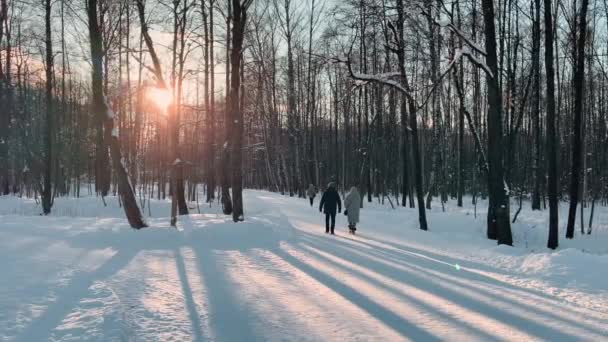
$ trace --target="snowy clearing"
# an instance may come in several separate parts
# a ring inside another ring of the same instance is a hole
[[[304,200],[261,191],[245,191],[246,222],[235,224],[216,207],[201,206],[202,213],[179,218],[179,230],[168,229],[169,201],[153,201],[148,230],[130,230],[114,197],[108,199],[108,207],[102,207],[100,198],[57,199],[51,217],[39,216],[40,208],[31,200],[0,197],[0,341],[250,341],[254,340],[345,341],[452,340],[456,341],[529,340],[605,340],[608,335],[608,278],[600,271],[608,269],[608,209],[599,206],[593,235],[566,241],[560,231],[560,248],[554,252],[545,248],[548,212],[534,213],[525,207],[513,229],[516,248],[499,246],[485,238],[485,204],[480,204],[476,220],[471,207],[458,208],[450,202],[444,214],[437,206],[429,214],[430,232],[418,231],[416,210],[365,203],[357,236],[347,235],[344,215],[338,215],[336,236],[325,235],[317,199],[313,208]]]

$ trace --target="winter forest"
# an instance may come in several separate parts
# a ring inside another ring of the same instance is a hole
[[[269,324],[241,311],[214,312],[214,297],[209,297],[209,323],[194,320],[203,307],[190,284],[183,290],[185,318],[194,328],[180,340],[315,339],[310,333],[319,328],[319,339],[342,340],[379,338],[427,340],[474,336],[482,340],[509,329],[495,322],[484,332],[458,332],[463,323],[436,327],[399,325],[399,304],[392,308],[388,294],[364,287],[352,289],[306,261],[311,255],[355,270],[356,256],[322,241],[323,217],[311,218],[319,205],[327,210],[326,196],[335,187],[346,212],[349,189],[356,187],[357,216],[361,215],[361,227],[346,244],[368,244],[368,248],[387,247],[383,255],[360,255],[366,268],[353,278],[364,283],[369,272],[381,272],[398,286],[409,278],[386,265],[375,271],[372,262],[404,265],[413,254],[426,255],[425,248],[432,246],[435,259],[472,273],[471,284],[509,295],[526,314],[524,299],[539,303],[537,327],[523,329],[534,317],[487,303],[478,314],[497,319],[522,333],[503,339],[594,340],[608,333],[606,279],[579,279],[585,269],[608,266],[608,0],[27,0],[0,0],[0,214],[3,249],[26,252],[17,241],[57,235],[73,249],[125,251],[129,242],[114,244],[117,238],[134,242],[136,251],[164,250],[163,239],[172,240],[179,275],[190,275],[189,254],[204,275],[208,266],[226,275],[204,287],[228,297],[242,285],[230,271],[230,261],[211,251],[250,253],[265,247],[275,256],[250,256],[256,263],[285,263],[325,286],[356,305],[358,314],[378,320],[387,331],[361,325],[361,335],[327,335],[328,327],[299,327],[302,333],[280,330],[264,335]],[[0,336],[25,340],[65,339],[61,327],[74,311],[63,312],[47,297],[50,312],[27,315],[23,324],[0,315]],[[98,268],[109,284],[138,258],[136,252],[119,267],[106,269],[115,257],[102,258]],[[582,313],[591,318],[577,330],[560,330],[547,321],[567,322]],[[236,318],[253,327],[233,336],[222,322]],[[100,276],[85,276],[81,296],[91,295]],[[0,292],[8,316],[24,311]],[[250,276],[273,289],[271,279],[252,267]],[[480,274],[503,272],[514,279],[498,281],[498,274],[484,284]],[[356,298],[367,293],[383,294],[380,304]],[[196,235],[208,240],[198,247],[187,245]],[[106,329],[91,340],[112,340]],[[16,273],[22,261],[3,265]],[[462,297],[461,306],[472,308],[474,300]],[[116,296],[132,297],[125,284]],[[414,288],[434,285],[422,279]],[[212,333],[194,327],[208,323]],[[353,219],[338,215],[338,225]],[[562,307],[571,313],[549,314]],[[520,285],[519,277],[537,285]],[[288,322],[279,319],[274,326],[285,327]],[[445,288],[434,295],[448,298]],[[64,296],[77,305],[81,298]],[[142,340],[167,340],[157,335]]]

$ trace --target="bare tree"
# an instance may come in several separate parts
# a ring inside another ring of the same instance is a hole
[[[244,125],[243,120],[243,113],[241,103],[241,70],[243,51],[243,45],[247,16],[247,11],[253,0],[232,0],[232,19],[233,23],[232,30],[231,73],[230,107],[231,117],[233,121],[232,128],[231,158],[232,164],[232,196],[233,208],[232,215],[235,222],[244,221],[244,216],[242,192],[242,169],[243,129]]]
[[[496,42],[494,5],[493,0],[482,0],[482,7],[485,29],[486,63],[490,73],[486,73],[486,81],[488,85],[488,114],[487,118],[488,136],[489,173],[488,178],[489,204],[487,220],[488,225],[487,234],[488,238],[497,240],[499,244],[513,245],[510,225],[509,202],[509,190],[504,179],[502,138],[503,134],[502,97],[498,79],[498,67]]]
[[[585,65],[585,49],[587,29],[587,22],[586,20],[588,8],[588,0],[582,0],[580,13],[580,17],[578,23],[578,39],[576,45],[576,69],[573,84],[575,94],[574,103],[574,124],[572,137],[572,162],[571,167],[570,198],[569,212],[566,231],[566,238],[570,239],[574,237],[574,232],[576,216],[576,211],[579,200],[580,186],[580,176],[582,171],[583,155],[582,127],[583,121],[583,102],[585,82],[584,83]]]
[[[547,247],[553,249],[558,248],[558,186],[557,161],[559,146],[559,142],[557,136],[555,118],[555,85],[553,47],[554,43],[553,30],[552,5],[550,0],[544,0],[545,43],[545,68],[546,72],[547,102],[546,124],[547,128],[547,169],[548,175],[547,188],[547,192],[549,199],[549,230]]]
[[[88,0],[87,5],[91,57],[92,65],[92,109],[99,122],[103,122],[104,138],[109,145],[112,163],[112,166],[115,172],[118,184],[118,191],[124,207],[125,213],[131,227],[138,229],[143,228],[147,226],[143,219],[135,198],[122,158],[118,136],[118,130],[114,128],[114,113],[110,106],[109,102],[103,92],[103,73],[102,64],[104,56],[102,46],[102,37],[99,25],[97,9],[98,5],[97,0]]]
[[[53,123],[54,119],[53,102],[53,57],[54,59],[53,50],[51,18],[52,4],[52,0],[45,0],[45,57],[46,87],[46,119],[45,140],[45,155],[43,183],[41,191],[43,212],[46,215],[50,213],[53,202],[52,185],[51,181],[52,177],[53,161],[53,138],[54,132]]]
[[[178,8],[182,0],[178,0],[174,2],[174,27],[175,31],[174,40],[174,67],[172,81],[176,86],[173,87],[174,95],[173,102],[169,107],[169,113],[168,118],[170,126],[170,130],[171,176],[172,205],[171,208],[171,225],[176,226],[178,207],[180,215],[188,215],[188,210],[185,202],[183,176],[183,167],[184,161],[181,160],[179,146],[179,111],[181,92],[181,83],[183,79],[183,68],[184,38],[185,18],[182,17],[181,22],[178,16]],[[152,70],[156,78],[157,87],[167,90],[167,85],[164,79],[161,64],[153,44],[145,18],[145,5],[144,0],[137,0],[137,5],[142,34],[150,55],[153,62],[153,66]],[[179,53],[179,57],[180,71],[176,76],[175,69]],[[180,42],[180,52],[177,52],[178,39]],[[182,12],[187,13],[186,8]]]
[[[287,131],[289,143],[289,165],[290,183],[291,187],[289,189],[290,196],[301,193],[302,189],[300,170],[300,151],[299,147],[301,142],[299,128],[299,115],[296,103],[296,95],[295,82],[296,72],[294,64],[294,32],[300,24],[301,18],[297,13],[295,3],[291,0],[282,0],[282,4],[278,0],[274,0],[275,9],[278,14],[281,29],[286,41],[287,47],[287,106],[286,110],[287,120]]]

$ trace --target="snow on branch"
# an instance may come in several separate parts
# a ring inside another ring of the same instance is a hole
[[[426,16],[432,20],[434,24],[440,27],[448,28],[452,31],[458,36],[468,45],[474,50],[483,55],[486,56],[487,54],[484,48],[483,48],[478,45],[454,25],[449,18],[436,19],[436,18],[419,6],[420,13]]]
[[[369,82],[374,82],[386,85],[394,88],[403,93],[410,98],[411,92],[407,89],[399,82],[392,78],[403,76],[398,72],[392,72],[377,74],[365,74],[354,72],[352,68],[352,64],[349,57],[344,58],[336,57],[326,58],[333,63],[346,64],[350,77],[355,81],[356,85],[361,86],[366,84]]]
[[[392,79],[392,77],[399,76],[403,76],[399,73],[387,73],[375,75],[357,73],[353,71],[349,53],[348,57],[344,60],[336,57],[332,59],[339,63],[346,64],[349,74],[355,81],[375,82],[389,86],[394,88],[401,92],[406,96],[412,98],[410,90],[406,88],[399,82]],[[351,48],[352,51],[352,45]]]
[[[468,46],[464,46],[460,49],[456,49],[456,53],[460,55],[458,57],[466,56],[473,64],[482,69],[491,78],[495,78],[490,68],[479,58],[471,51],[471,49],[484,56],[487,56],[486,50],[478,45],[468,37],[453,24],[450,18],[446,18],[438,19],[436,18],[419,5],[417,5],[419,12],[429,18],[436,25],[440,27],[445,27],[449,29],[462,39],[466,44]],[[453,61],[457,60],[455,57]]]
[[[445,71],[443,72],[442,73],[433,86],[431,90],[428,94],[425,100],[419,107],[419,108],[423,108],[428,102],[431,97],[431,96],[436,89],[441,83],[443,79],[453,68],[456,63],[462,58],[463,54],[463,53],[462,49],[456,49],[454,56],[447,66]]]
[[[404,94],[409,101],[415,102],[410,90],[403,84],[399,81],[392,78],[401,78],[404,76],[399,72],[391,72],[376,74],[366,74],[354,72],[351,65],[350,57],[343,58],[337,57],[325,57],[326,60],[332,63],[344,64],[346,65],[350,76],[355,82],[356,86],[363,86],[371,82],[389,86]],[[407,129],[411,131],[411,129],[408,125]]]
[[[484,48],[483,48],[478,45],[473,41],[470,39],[462,32],[455,26],[450,22],[448,26],[447,27],[451,29],[457,35],[468,45],[474,50],[483,55],[484,56],[488,55],[487,54]]]
[[[491,70],[484,61],[481,60],[470,51],[467,47],[462,47],[464,48],[460,49],[462,55],[467,57],[470,61],[478,67],[480,67],[490,78],[494,78],[494,76]]]
[[[409,96],[411,95],[409,91],[399,82],[387,77],[380,75],[374,75],[358,73],[351,73],[351,77],[356,81],[373,82],[379,83],[396,88],[396,89]]]

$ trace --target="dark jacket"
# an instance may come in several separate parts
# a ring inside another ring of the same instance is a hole
[[[320,204],[319,210],[324,212],[326,214],[336,214],[336,208],[338,208],[338,212],[341,212],[341,200],[339,195],[337,191],[333,187],[327,189],[323,194],[321,199]]]

